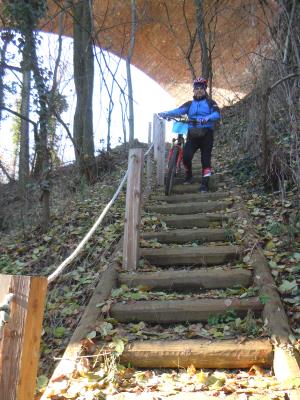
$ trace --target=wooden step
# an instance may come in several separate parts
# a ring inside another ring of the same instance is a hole
[[[211,269],[170,271],[164,271],[140,273],[119,273],[119,285],[123,284],[129,287],[133,287],[144,286],[150,289],[171,290],[175,291],[180,290],[216,289],[233,287],[237,285],[248,287],[251,283],[252,279],[252,275],[250,271],[237,268],[229,268],[225,269],[221,268],[209,268]]]
[[[165,222],[168,227],[173,228],[191,228],[195,227],[202,228],[207,228],[211,222],[217,222],[228,221],[228,216],[225,214],[216,214],[218,213],[205,214],[201,214],[173,215],[161,215],[157,214],[157,218],[162,221]]]
[[[150,205],[145,207],[145,210],[152,213],[169,214],[193,214],[201,212],[205,213],[210,212],[224,210],[232,205],[232,201],[226,200],[221,201],[202,201],[192,202],[186,203],[188,202],[173,204],[166,204],[156,206]],[[199,198],[201,195],[199,193]]]
[[[157,266],[194,265],[215,265],[224,264],[238,258],[241,252],[241,248],[238,246],[233,246],[230,245],[226,246],[209,246],[187,247],[168,247],[152,249],[140,249],[140,256],[145,258],[152,264]]]
[[[173,188],[172,189],[172,194],[194,193],[198,193],[201,197],[203,193],[199,193],[200,179],[198,182],[191,184],[187,185],[179,184],[175,184]],[[209,183],[209,191],[214,193],[215,192],[219,189],[225,186],[225,183],[223,182],[216,184],[212,179]]]
[[[142,239],[147,240],[152,240],[156,239],[158,242],[163,243],[169,244],[174,243],[181,244],[195,241],[206,242],[222,241],[226,241],[228,236],[227,232],[223,229],[215,229],[203,228],[201,229],[181,229],[168,231],[152,232],[143,233],[141,236]]]
[[[186,368],[192,365],[198,369],[202,368],[223,369],[234,369],[249,368],[255,365],[266,366],[271,366],[273,359],[272,345],[269,339],[252,339],[241,342],[240,340],[196,340],[169,340],[159,341],[155,340],[147,341],[136,341],[125,346],[125,349],[121,356],[121,364],[126,365],[130,364],[135,367],[144,368]]]
[[[231,196],[232,195],[228,192],[223,192],[219,191],[221,192],[205,193],[188,193],[179,195],[161,196],[156,196],[151,197],[151,201],[160,202],[174,203],[178,203],[186,201],[190,202],[195,201],[199,201],[197,200],[201,199],[201,201],[214,200],[218,200],[226,198]]]
[[[234,310],[238,317],[244,317],[250,309],[254,314],[259,315],[263,307],[258,297],[251,298],[244,298],[208,299],[204,298],[200,299],[170,300],[152,300],[123,303],[115,303],[110,310],[110,315],[120,322],[129,322],[142,321],[152,323],[159,323],[168,324],[190,322],[206,322],[210,316],[222,315],[229,310]]]
[[[224,176],[220,174],[215,174],[210,177],[210,183],[214,186],[216,186],[224,181]],[[195,169],[193,173],[194,182],[200,184],[202,176],[202,172],[198,171]],[[185,180],[184,173],[176,177],[175,178],[175,183],[178,184],[182,184],[184,181]]]

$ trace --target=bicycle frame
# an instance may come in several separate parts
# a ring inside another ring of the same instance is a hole
[[[173,139],[173,144],[169,151],[167,162],[168,167],[165,178],[165,193],[167,196],[171,194],[175,176],[178,174],[181,162],[183,158],[183,151],[182,147],[184,142],[183,137],[180,133],[177,139]]]
[[[167,164],[169,164],[169,162],[173,154],[175,146],[176,147],[178,148],[178,155],[176,165],[176,174],[177,174],[180,168],[180,165],[182,161],[183,157],[183,150],[184,140],[182,135],[178,133],[178,137],[172,139],[173,144],[169,151],[167,159]]]

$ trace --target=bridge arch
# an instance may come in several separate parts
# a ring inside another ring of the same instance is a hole
[[[183,53],[188,51],[190,43],[190,36],[195,30],[195,14],[194,1],[172,0],[137,0],[138,23],[132,64],[141,70],[158,83],[179,102],[185,100],[190,94],[191,73]],[[263,12],[258,0],[254,0],[248,3],[239,0],[221,2],[221,7],[218,11],[217,18],[212,20],[216,40],[213,55],[214,96],[222,103],[235,93],[242,95],[247,93],[251,89],[252,73],[252,67],[256,60],[254,54],[258,54],[265,47],[267,38]],[[130,35],[131,20],[130,13],[130,0],[93,0],[93,6],[95,41],[97,45],[121,57],[126,57]],[[58,32],[58,17],[61,12],[65,12],[64,29],[64,35],[72,36],[72,16],[69,8],[64,8],[61,1],[48,0],[49,18],[42,24],[41,29],[47,32]],[[199,72],[200,49],[196,42],[191,58],[192,63]],[[205,10],[212,18],[213,14],[209,9],[212,3],[207,1]]]

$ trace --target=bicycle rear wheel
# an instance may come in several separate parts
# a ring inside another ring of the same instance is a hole
[[[172,189],[176,172],[176,167],[178,155],[178,147],[174,147],[172,155],[168,163],[168,168],[167,173],[165,179],[165,195],[167,196],[171,194]]]

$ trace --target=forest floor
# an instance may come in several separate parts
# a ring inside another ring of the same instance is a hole
[[[70,167],[60,170],[53,181],[53,190],[50,229],[43,233],[38,223],[39,209],[38,198],[30,197],[31,208],[24,209],[13,186],[3,188],[4,202],[7,206],[6,220],[2,219],[2,227],[0,249],[0,272],[4,274],[49,275],[72,251],[87,232],[112,196],[125,171],[127,164],[127,154],[114,151],[112,155],[115,166],[92,186],[76,181],[75,175]],[[221,129],[214,152],[215,156],[214,163],[216,171],[233,176],[253,219],[260,246],[267,258],[283,302],[291,327],[300,347],[300,232],[299,195],[293,187],[287,188],[284,195],[278,191],[265,191],[259,173],[245,155],[235,156],[223,139],[226,135],[225,129],[230,130],[238,128],[230,126],[230,119],[226,123]],[[124,204],[125,192],[122,192],[119,199],[82,253],[49,288],[42,334],[41,353],[37,384],[37,399],[47,383],[57,361],[62,355],[75,328],[96,286],[97,278],[106,267],[110,256],[123,232]],[[129,366],[119,366],[116,356],[114,364],[111,358],[101,379],[88,375],[86,368],[82,365],[82,377],[77,388],[71,389],[67,397],[52,397],[56,399],[100,399],[117,392],[121,386],[132,393],[162,390],[171,394],[206,389],[210,390],[213,396],[224,397],[230,393],[236,393],[241,400],[270,387],[280,389],[270,372],[254,366],[249,370],[231,372],[225,371],[198,371],[192,365],[185,370],[171,371],[148,371],[136,370]],[[235,240],[242,239],[247,226],[235,226]],[[132,333],[142,335],[147,326],[135,326]],[[108,325],[103,335],[111,338],[112,326]],[[181,332],[163,332],[169,337],[180,336]],[[281,398],[279,394],[272,398]]]

